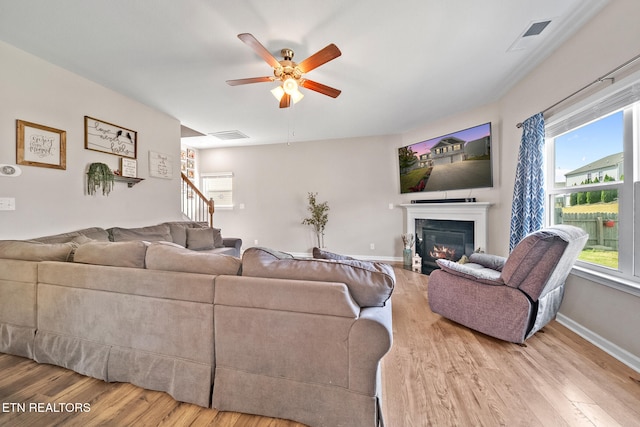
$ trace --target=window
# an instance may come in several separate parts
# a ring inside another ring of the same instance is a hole
[[[233,174],[230,172],[224,172],[222,173],[212,173],[202,174],[202,184],[203,194],[208,198],[213,199],[215,208],[233,208],[233,184]]]
[[[577,226],[589,233],[589,239],[576,264],[580,268],[599,277],[604,277],[640,289],[640,230],[634,230],[634,214],[640,207],[639,178],[640,102],[640,81],[620,89],[611,86],[598,97],[585,101],[571,111],[547,119],[546,130],[546,166],[547,172],[546,187],[548,224],[567,224]]]

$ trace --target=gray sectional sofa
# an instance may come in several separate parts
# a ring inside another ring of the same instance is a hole
[[[375,426],[381,422],[380,399],[380,361],[392,346],[391,295],[396,280],[389,265],[346,259],[298,259],[283,253],[262,248],[249,248],[238,258],[241,242],[236,239],[221,239],[218,232],[200,224],[175,222],[136,229],[90,229],[26,241],[0,241],[0,351],[63,367],[106,381],[129,382],[145,388],[164,391],[180,401],[221,409],[295,420],[311,426]],[[218,240],[210,249],[211,238]],[[157,232],[169,229],[169,235]]]

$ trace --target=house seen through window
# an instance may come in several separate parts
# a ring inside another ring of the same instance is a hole
[[[635,85],[602,97],[587,108],[558,120],[547,120],[546,126],[547,212],[549,224],[568,224],[584,229],[589,235],[589,239],[576,265],[609,277],[617,277],[637,283],[640,276],[640,244],[640,233],[634,229],[634,207],[640,204],[640,192],[636,196],[634,189],[638,180],[638,139],[640,135],[640,92]]]
[[[583,251],[578,259],[618,270],[619,235],[619,188],[624,176],[623,163],[623,112],[619,111],[555,137],[554,170],[554,190],[562,190],[560,193],[554,191],[553,200],[553,222],[578,226],[589,233],[590,239],[587,249]]]

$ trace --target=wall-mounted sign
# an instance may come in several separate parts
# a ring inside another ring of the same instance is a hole
[[[93,118],[85,116],[85,148],[91,150],[98,151],[134,159],[137,157],[137,132],[129,129]]]

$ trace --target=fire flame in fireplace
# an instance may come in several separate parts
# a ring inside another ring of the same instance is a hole
[[[435,259],[441,259],[454,260],[456,252],[455,248],[450,248],[443,245],[434,245],[433,250],[429,252],[430,256]]]

